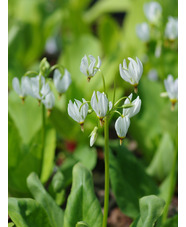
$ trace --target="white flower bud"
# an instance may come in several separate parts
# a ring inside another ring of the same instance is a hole
[[[68,112],[69,116],[77,122],[82,126],[82,130],[83,132],[83,127],[84,121],[87,115],[88,111],[88,103],[84,103],[87,101],[85,99],[81,99],[83,100],[83,102],[79,102],[81,101],[75,99],[75,101],[73,104],[71,100],[70,99],[68,106]]]
[[[45,106],[47,110],[52,110],[53,107],[55,103],[55,98],[53,92],[50,91],[45,97],[42,101],[42,102]]]
[[[57,68],[54,72],[54,76],[53,78],[54,84],[57,90],[60,95],[66,92],[68,88],[71,83],[71,78],[70,74],[66,68],[65,70],[63,78],[59,70]]]
[[[159,21],[161,17],[162,13],[162,8],[160,4],[158,2],[152,1],[153,2],[145,3],[144,6],[144,12],[146,17],[149,21],[150,22],[153,24],[157,24]]]
[[[168,21],[166,25],[165,32],[165,37],[169,39],[169,40],[173,40],[177,39],[178,35],[178,19],[176,18],[174,18],[170,16],[168,19]]]
[[[140,79],[142,75],[143,71],[143,66],[140,60],[136,57],[136,61],[131,58],[128,58],[130,62],[127,69],[127,66],[126,61],[124,58],[123,63],[123,68],[121,64],[119,66],[120,76],[121,74],[122,79],[131,84],[135,87],[137,87]]]
[[[115,128],[117,135],[120,139],[120,146],[122,142],[122,141],[126,136],[128,129],[130,125],[130,118],[127,116],[121,116],[116,120],[115,124]]]
[[[97,134],[98,128],[97,126],[95,127],[94,128],[90,135],[90,146],[92,147],[95,142],[97,138]]]
[[[147,76],[149,80],[153,81],[157,81],[158,79],[158,73],[156,69],[152,69],[148,72],[148,76]]]
[[[21,78],[21,83],[19,83],[19,79],[16,77],[13,78],[12,83],[13,88],[15,91],[23,101],[24,102],[25,97],[29,94],[30,90],[30,79],[26,76]]]
[[[137,35],[142,41],[147,42],[150,40],[150,30],[149,25],[145,22],[142,23],[137,25],[136,27],[136,31]]]
[[[94,90],[91,100],[91,105],[96,114],[99,119],[103,119],[106,115],[108,110],[109,110],[109,105],[111,109],[112,107],[111,103],[109,104],[109,102],[104,92],[102,93],[98,92],[100,91],[95,92]]]
[[[98,62],[96,66],[95,67],[96,61],[96,59],[91,55],[89,55],[90,63],[90,65],[89,65],[87,56],[86,55],[82,58],[80,66],[80,71],[86,76],[87,76],[88,81],[94,76],[100,67],[101,65],[101,60],[99,56],[98,57]]]
[[[175,103],[177,101],[178,97],[178,79],[174,80],[172,75],[168,75],[167,79],[164,80],[164,82],[165,88],[172,103],[173,102]]]
[[[129,99],[127,98],[124,103],[124,105],[129,104],[131,99],[132,103],[133,106],[129,108],[123,108],[123,116],[128,116],[130,118],[134,116],[139,113],[141,106],[141,98],[140,100],[139,96],[134,100],[132,102],[132,92],[129,96]]]
[[[45,80],[46,79],[42,76],[37,76],[35,77],[34,77],[30,79],[31,83],[30,95],[35,98],[36,98],[40,101],[44,99],[46,95],[50,92],[50,87],[48,83],[46,85]]]

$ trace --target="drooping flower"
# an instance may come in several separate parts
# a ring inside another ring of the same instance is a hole
[[[54,106],[55,102],[55,98],[53,92],[50,91],[45,97],[42,101],[42,102],[45,106],[48,111],[48,115],[50,115],[51,111]]]
[[[130,103],[131,100],[132,102],[131,103],[133,106],[129,108],[123,108],[123,116],[128,116],[130,118],[134,116],[139,113],[141,106],[141,98],[140,100],[139,96],[134,100],[132,101],[132,98],[133,94],[131,93],[125,101],[124,104],[125,105]]]
[[[108,111],[112,109],[112,102],[109,102],[104,92],[102,93],[98,92],[100,91],[95,92],[94,90],[91,100],[91,104],[92,108],[95,112],[97,116],[100,120],[101,125],[103,125],[104,122],[103,119],[106,115]]]
[[[174,106],[178,99],[178,79],[175,79],[175,81],[172,75],[168,75],[167,79],[164,80],[165,89],[166,89],[168,96],[172,104],[172,111],[174,108]]]
[[[101,60],[99,56],[98,57],[98,62],[96,66],[95,67],[96,61],[96,59],[91,55],[89,55],[90,63],[89,65],[88,60],[88,59],[86,55],[82,58],[80,66],[80,71],[86,76],[87,76],[88,81],[90,81],[90,80],[96,73],[101,66]]]
[[[137,88],[138,84],[143,72],[143,66],[140,60],[136,57],[136,61],[129,57],[129,62],[130,61],[127,69],[127,64],[125,58],[123,61],[123,68],[121,64],[119,66],[120,76],[121,74],[122,79],[128,82],[134,86],[135,92],[137,92]]]
[[[40,103],[41,99],[42,101],[50,91],[50,87],[48,83],[45,83],[45,78],[42,76],[37,76],[35,77],[34,77],[30,79],[31,83],[30,95],[35,98],[38,99],[39,103]]]
[[[161,17],[162,13],[162,9],[161,5],[157,2],[155,1],[151,1],[153,2],[145,3],[144,6],[144,12],[146,17],[149,21],[150,22],[153,24],[157,24],[159,21]]]
[[[22,100],[23,104],[24,102],[24,100],[26,96],[30,93],[30,80],[27,76],[23,76],[21,79],[21,83],[19,83],[19,79],[16,77],[13,78],[12,83],[13,88],[15,91],[19,96]]]
[[[97,138],[97,134],[98,128],[97,126],[95,127],[94,128],[90,135],[90,146],[92,147],[95,142]]]
[[[82,132],[83,131],[84,131],[83,127],[85,119],[87,115],[88,111],[88,103],[86,103],[86,101],[83,97],[83,102],[80,101],[75,99],[75,101],[73,104],[71,100],[70,99],[68,106],[68,113],[70,117],[80,124]]]
[[[65,70],[63,78],[59,70],[57,68],[54,72],[54,76],[53,81],[54,79],[54,84],[59,94],[60,95],[66,92],[71,83],[71,78],[70,74],[66,68]]]
[[[115,128],[117,135],[120,139],[120,145],[122,144],[122,140],[126,137],[127,132],[130,125],[130,118],[127,116],[121,116],[116,120],[115,124]]]
[[[165,32],[165,37],[169,39],[169,40],[173,40],[177,39],[178,35],[178,19],[170,16],[168,19],[168,21],[166,25]]]
[[[137,25],[136,27],[136,31],[137,35],[142,41],[147,42],[149,41],[150,37],[150,30],[149,25],[145,22],[142,23]]]

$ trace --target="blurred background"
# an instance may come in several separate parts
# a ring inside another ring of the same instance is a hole
[[[174,78],[178,78],[178,59],[177,40],[168,43],[164,36],[164,32],[169,16],[178,17],[178,0],[158,1],[162,8],[161,24],[154,28],[151,24],[152,32],[151,37],[146,43],[138,37],[136,31],[137,24],[148,21],[144,13],[143,5],[147,0],[31,0],[8,0],[9,15],[8,59],[9,63],[8,74],[9,136],[9,168],[9,195],[19,197],[29,197],[30,194],[26,185],[26,179],[30,172],[36,172],[49,192],[61,207],[65,209],[66,199],[69,193],[72,179],[72,167],[79,161],[93,172],[96,194],[103,205],[104,188],[103,131],[99,128],[99,135],[94,147],[90,149],[89,142],[89,136],[97,122],[96,116],[90,115],[85,122],[85,133],[81,132],[78,124],[67,115],[67,105],[70,99],[90,99],[94,90],[103,91],[101,76],[99,72],[87,84],[87,79],[80,71],[80,64],[82,56],[92,54],[96,59],[99,55],[102,61],[101,69],[105,78],[109,99],[112,100],[114,83],[116,77],[116,100],[125,95],[129,95],[133,91],[133,87],[128,83],[122,80],[119,73],[119,64],[129,57],[133,58],[137,57],[143,62],[144,70],[138,89],[138,94],[143,102],[140,113],[132,119],[127,138],[122,146],[123,152],[128,152],[126,156],[122,156],[130,177],[131,172],[137,172],[136,165],[145,172],[152,180],[162,197],[166,200],[166,190],[165,184],[169,178],[174,161],[174,153],[177,148],[177,104],[173,113],[170,109],[171,104],[168,98],[164,99],[160,96],[161,92],[165,92],[164,81],[168,74],[172,74]],[[60,100],[51,80],[54,74],[49,75],[49,83],[56,97],[55,106],[51,114],[47,119],[47,139],[44,158],[41,154],[41,109],[32,97],[28,97],[23,105],[19,97],[12,89],[12,79],[16,77],[21,78],[27,70],[37,71],[42,57],[46,57],[51,66],[55,64],[62,64],[71,74],[72,84]],[[110,200],[109,222],[111,226],[128,226],[136,213],[118,205],[119,197],[113,189]],[[56,193],[52,186],[52,177],[56,171],[60,171],[64,176],[64,188],[60,193]],[[110,120],[110,145],[116,148],[119,144],[114,127],[116,116]],[[176,187],[169,212],[170,217],[177,213],[177,189]],[[136,191],[134,199],[138,200],[143,193]],[[135,180],[129,183],[131,188],[135,188],[136,184]],[[142,184],[146,182],[141,179]]]

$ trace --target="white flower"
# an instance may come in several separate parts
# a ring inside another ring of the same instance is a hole
[[[57,68],[54,72],[54,84],[59,94],[61,95],[61,94],[66,92],[68,88],[71,83],[71,78],[70,74],[66,68],[65,70],[63,78],[59,70]]]
[[[131,100],[132,102],[131,103],[133,106],[129,108],[123,108],[123,116],[128,116],[130,118],[134,116],[139,113],[141,106],[141,98],[140,100],[139,96],[134,100],[132,101],[132,95],[133,97],[132,92],[125,101],[124,104],[125,105],[130,103]]]
[[[124,116],[120,116],[116,121],[115,124],[115,128],[117,135],[120,139],[120,146],[122,142],[122,141],[126,136],[128,129],[130,125],[130,118],[128,116],[122,117]]]
[[[15,91],[19,96],[21,98],[24,100],[25,97],[29,94],[30,88],[30,81],[28,77],[26,76],[21,78],[21,83],[19,83],[19,79],[16,77],[13,78],[12,83],[13,88]]]
[[[178,35],[178,19],[176,18],[174,18],[170,16],[168,19],[168,21],[166,25],[165,32],[165,37],[169,39],[169,40],[173,40],[177,39]]]
[[[164,82],[165,88],[171,101],[175,103],[177,101],[178,97],[178,79],[174,80],[172,75],[168,75],[167,79],[164,80]]]
[[[156,69],[151,69],[148,73],[148,79],[152,81],[157,81],[158,79],[158,73]]]
[[[83,100],[83,102],[79,102],[81,101],[75,99],[75,101],[73,104],[71,100],[70,99],[68,106],[68,113],[71,118],[72,118],[81,125],[81,128],[83,132],[83,127],[84,121],[87,115],[88,111],[88,104],[85,99],[81,99]]]
[[[152,1],[153,2],[145,3],[144,6],[144,11],[145,15],[149,21],[150,22],[153,24],[157,24],[159,21],[161,17],[162,13],[162,8],[160,4],[158,2]]]
[[[31,83],[31,87],[30,94],[32,97],[36,98],[40,101],[44,99],[46,95],[50,92],[50,87],[48,83],[46,85],[45,80],[46,79],[42,76],[38,76],[34,77],[30,79]]]
[[[80,70],[82,73],[88,77],[88,81],[94,76],[100,67],[101,65],[101,60],[99,56],[98,57],[98,62],[96,66],[95,67],[96,61],[96,59],[91,55],[89,55],[90,63],[90,65],[89,65],[87,56],[86,55],[82,58],[80,66]]]
[[[53,107],[55,103],[55,98],[53,92],[49,92],[42,101],[42,102],[45,106],[47,110],[51,110]]]
[[[147,42],[149,41],[150,37],[150,30],[149,25],[145,22],[142,23],[137,25],[136,27],[136,31],[137,35],[142,41]]]
[[[90,146],[92,147],[95,142],[97,138],[97,134],[98,128],[97,126],[95,127],[94,128],[90,135]]]
[[[126,61],[124,58],[123,63],[123,68],[121,64],[119,66],[120,76],[121,74],[122,79],[128,82],[134,86],[135,87],[137,87],[138,84],[143,72],[143,66],[140,60],[136,57],[136,61],[131,58],[128,58],[130,62],[127,69],[127,66]]]
[[[106,115],[108,110],[110,110],[112,107],[112,103],[108,101],[108,100],[104,92],[102,93],[98,92],[100,91],[95,92],[94,90],[91,100],[91,105],[96,114],[99,119],[103,119]]]

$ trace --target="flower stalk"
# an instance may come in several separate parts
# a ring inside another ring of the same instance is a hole
[[[109,120],[107,115],[105,118],[104,128],[104,132],[105,146],[104,153],[105,169],[105,187],[104,204],[104,208],[103,225],[101,226],[106,227],[107,227],[108,210],[109,208]]]

